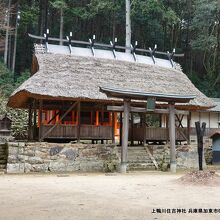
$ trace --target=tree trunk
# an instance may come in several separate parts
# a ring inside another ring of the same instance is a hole
[[[62,43],[63,37],[63,29],[64,19],[63,12],[63,8],[61,8],[60,11],[60,35],[59,33],[60,41],[60,45],[63,45],[63,41]]]
[[[7,66],[8,54],[8,49],[9,35],[10,21],[11,5],[11,0],[9,0],[8,4],[7,21],[6,30],[5,45],[4,58],[4,62]]]
[[[129,47],[130,48],[131,42],[131,20],[130,13],[130,9],[131,3],[130,5],[130,0],[126,0],[126,47]],[[127,49],[126,48],[126,52],[129,53],[130,51],[130,49]]]

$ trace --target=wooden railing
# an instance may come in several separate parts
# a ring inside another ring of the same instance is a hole
[[[99,139],[108,140],[112,139],[112,127],[110,126],[104,126],[86,125],[80,125],[80,139]],[[50,132],[46,138],[60,138],[77,139],[78,130],[78,126],[76,125],[58,125]],[[46,133],[53,125],[42,125],[42,135]]]
[[[220,131],[220,128],[206,128],[204,136],[208,137],[217,131]],[[196,128],[191,128],[190,131],[190,135],[196,136]]]
[[[44,138],[77,138],[77,126],[75,125],[59,125],[57,126],[49,133],[47,137]],[[52,125],[42,125],[42,135],[46,134],[50,128],[54,126]]]
[[[105,140],[112,139],[112,127],[110,126],[103,126],[87,125],[81,125],[80,128],[80,138],[85,139],[103,139]]]
[[[167,129],[165,128],[159,128],[147,127],[146,130],[146,140],[159,141],[165,141],[169,139],[169,134]],[[133,140],[136,141],[142,141],[144,136],[144,129],[141,127],[137,127],[139,128],[133,128]],[[187,129],[185,128],[176,128],[176,140],[181,141],[187,140]],[[129,138],[131,141],[132,137],[132,132],[130,128],[129,130]]]

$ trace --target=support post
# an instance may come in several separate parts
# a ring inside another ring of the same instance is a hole
[[[79,101],[77,108],[78,114],[77,115],[78,119],[77,132],[77,142],[80,143],[80,129],[81,119],[80,121],[81,117],[81,104]]]
[[[174,103],[170,103],[169,106],[169,129],[170,145],[170,170],[172,173],[176,173],[176,154],[175,137],[175,107]]]
[[[191,125],[191,111],[188,116],[187,114],[187,144],[190,144],[190,139]]]
[[[147,114],[143,113],[142,118],[143,118],[142,122],[143,130],[143,146],[147,145],[146,144],[146,115]]]
[[[122,146],[122,128],[123,130],[122,125],[123,125],[122,118],[122,112],[120,112],[120,139],[119,146]]]
[[[39,110],[38,114],[40,115],[38,115],[39,119],[39,136],[38,134],[39,138],[39,141],[41,141],[41,135],[42,131],[41,133],[42,129],[42,126],[41,128],[42,122],[42,110],[43,100],[40,100],[39,103]]]
[[[129,121],[130,104],[130,100],[124,100],[124,112],[123,123],[122,140],[121,158],[121,173],[126,173],[127,169],[127,162],[128,144],[128,139]]]
[[[134,118],[133,113],[131,113],[131,144],[133,147],[134,143],[134,120],[133,122]]]
[[[166,119],[166,145],[169,141],[169,119],[168,115],[165,115]]]
[[[115,144],[115,115],[113,111],[112,114],[112,143]]]
[[[33,110],[33,104],[32,99],[29,105],[29,112],[28,127],[28,140],[32,140],[33,138],[33,133],[32,126],[33,128],[32,124]]]
[[[33,107],[34,115],[33,124],[34,122],[33,136],[34,141],[37,137],[37,131],[36,133],[37,129],[37,111],[36,106],[37,102],[36,104],[36,99],[34,99]]]

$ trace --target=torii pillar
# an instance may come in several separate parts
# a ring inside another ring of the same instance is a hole
[[[176,148],[175,139],[176,141],[175,134],[175,104],[173,103],[169,103],[169,131],[170,147],[170,170],[172,173],[176,173]]]
[[[128,138],[129,126],[129,122],[130,104],[130,100],[128,99],[124,99],[124,112],[123,123],[122,136],[122,140],[121,157],[121,161],[120,172],[122,173],[126,173],[127,171],[127,163],[128,145]]]

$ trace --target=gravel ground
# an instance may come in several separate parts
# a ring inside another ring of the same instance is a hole
[[[176,220],[181,219],[200,220],[205,219],[209,220],[216,219],[220,219],[220,186],[198,186],[178,184],[177,180],[183,175],[177,174],[173,175],[168,173],[152,172],[138,172],[124,175],[118,174],[89,174],[47,175],[0,175],[0,220],[16,219],[20,220],[45,219],[58,220],[56,219],[91,220],[99,219],[102,220],[144,220],[158,219],[159,220],[172,219]],[[188,213],[190,208],[199,210],[201,208],[203,213]],[[153,213],[161,210],[163,212],[182,212],[180,213]],[[211,209],[218,213],[206,213],[207,209]]]

